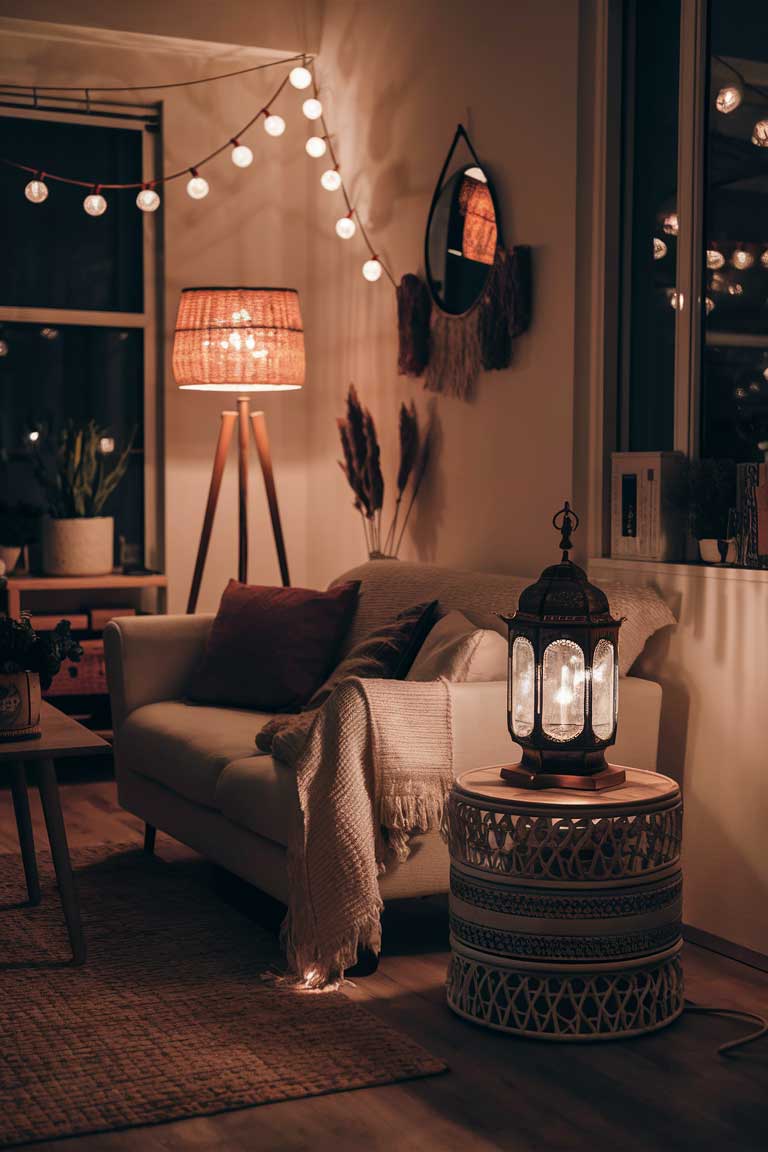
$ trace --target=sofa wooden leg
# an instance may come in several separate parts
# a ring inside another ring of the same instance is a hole
[[[144,851],[150,854],[153,854],[155,846],[156,828],[148,823],[145,823],[144,842]]]
[[[373,975],[377,970],[379,963],[379,955],[369,949],[359,948],[356,962],[354,966],[346,970],[345,975],[350,978],[361,978]]]

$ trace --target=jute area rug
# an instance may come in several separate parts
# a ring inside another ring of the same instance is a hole
[[[439,1073],[446,1065],[336,991],[314,996],[270,978],[281,962],[275,937],[217,899],[206,882],[206,865],[193,862],[166,863],[132,846],[112,844],[74,854],[88,950],[86,967],[71,967],[62,915],[49,859],[40,852],[44,899],[36,909],[20,905],[26,897],[20,859],[12,855],[0,855],[0,1146],[168,1121],[267,1103],[384,1084]]]

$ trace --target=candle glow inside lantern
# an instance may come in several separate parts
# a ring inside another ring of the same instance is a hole
[[[504,618],[509,629],[508,727],[513,740],[522,747],[522,760],[516,765],[501,768],[501,777],[514,786],[534,789],[563,788],[593,791],[619,787],[625,780],[624,770],[607,764],[604,750],[615,742],[618,698],[618,632],[622,621],[612,618],[606,594],[588,581],[585,572],[570,560],[571,534],[578,525],[578,517],[566,501],[552,522],[561,535],[562,561],[545,569],[537,581],[522,592],[516,613]]]

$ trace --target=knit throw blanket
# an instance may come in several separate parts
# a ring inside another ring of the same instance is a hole
[[[288,854],[290,901],[282,936],[291,969],[306,987],[320,988],[340,979],[345,969],[355,964],[359,947],[380,952],[382,903],[377,880],[389,862],[408,859],[410,834],[439,830],[444,804],[453,782],[450,694],[445,681],[423,683],[352,678],[341,683],[317,715],[295,763],[302,821]]]

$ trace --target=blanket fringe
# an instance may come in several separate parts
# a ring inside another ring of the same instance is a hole
[[[381,930],[380,917],[383,903],[374,912],[357,923],[349,925],[345,933],[334,941],[324,941],[321,949],[314,940],[314,946],[306,947],[306,941],[312,938],[287,915],[281,929],[281,941],[291,970],[294,974],[293,981],[301,988],[307,990],[337,990],[344,981],[344,971],[356,965],[360,950],[368,950],[378,955],[381,949]]]
[[[447,789],[443,796],[435,796],[394,794],[380,798],[378,824],[386,830],[388,847],[399,863],[407,860],[410,854],[410,836],[415,833],[424,833],[440,829],[443,821],[443,815],[447,793]]]

